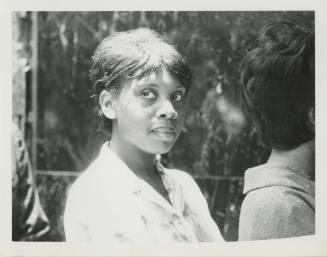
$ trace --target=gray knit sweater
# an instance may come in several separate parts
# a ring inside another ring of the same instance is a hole
[[[293,237],[307,235],[311,235],[315,233],[315,183],[307,178],[296,173],[285,167],[275,166],[265,164],[246,170],[245,177],[244,188],[243,193],[247,195],[242,203],[239,226],[239,240],[255,240],[279,238]]]

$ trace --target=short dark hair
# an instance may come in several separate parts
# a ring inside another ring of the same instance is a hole
[[[313,32],[305,31],[293,24],[286,22],[277,22],[268,25],[264,28],[259,38],[257,47],[246,54],[242,61],[241,66],[242,96],[246,106],[254,122],[263,143],[268,146],[278,149],[292,149],[303,143],[314,139],[314,133],[307,127],[308,115],[310,108],[314,107],[315,97],[315,41]]]
[[[188,90],[191,83],[191,73],[189,68],[179,52],[177,51],[175,46],[169,42],[166,38],[155,31],[147,28],[138,28],[138,29],[114,33],[107,37],[98,45],[92,58],[92,65],[90,71],[90,78],[93,85],[93,91],[98,107],[98,113],[100,117],[99,127],[106,131],[111,132],[112,126],[111,120],[105,117],[102,113],[98,103],[100,93],[104,90],[114,90],[118,95],[120,91],[120,82],[124,79],[140,79],[160,70],[164,68]]]

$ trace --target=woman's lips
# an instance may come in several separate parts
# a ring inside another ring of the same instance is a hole
[[[176,136],[176,129],[172,127],[158,127],[150,131],[161,140],[164,141],[171,141],[175,140]]]
[[[154,129],[152,129],[152,132],[167,133],[176,133],[176,132],[175,128],[171,127],[158,127]]]

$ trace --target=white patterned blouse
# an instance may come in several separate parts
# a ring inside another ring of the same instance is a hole
[[[165,199],[147,183],[136,176],[109,148],[106,142],[102,147],[99,155],[86,171],[75,181],[70,190],[65,208],[64,223],[66,241],[79,242],[85,241],[96,242],[218,242],[224,241],[216,224],[210,215],[207,203],[198,186],[191,176],[184,172],[179,170],[164,168],[159,162],[157,166],[171,203]]]

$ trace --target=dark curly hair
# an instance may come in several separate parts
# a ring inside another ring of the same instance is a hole
[[[268,146],[278,149],[291,149],[301,144],[314,138],[314,134],[307,126],[308,115],[310,108],[314,107],[315,99],[315,44],[314,33],[305,31],[293,24],[286,22],[277,22],[268,25],[264,28],[259,38],[257,47],[246,54],[241,63],[241,72],[242,96],[246,106],[254,122],[263,143]]]
[[[111,133],[112,125],[111,120],[105,117],[102,113],[98,102],[100,93],[104,90],[112,90],[119,95],[122,79],[140,79],[160,70],[164,68],[188,90],[191,83],[191,73],[189,68],[179,52],[177,51],[175,46],[170,43],[165,37],[150,29],[146,28],[138,28],[138,29],[122,32],[117,32],[107,37],[98,45],[92,58],[92,65],[90,71],[90,78],[93,85],[93,92],[98,108],[98,113],[100,117],[99,128]]]

